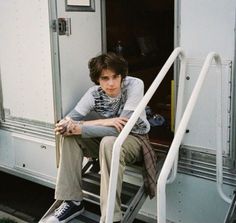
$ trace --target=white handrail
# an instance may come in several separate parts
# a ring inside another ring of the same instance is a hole
[[[182,49],[183,48],[177,47],[172,53],[160,71],[155,79],[142,99],[127,123],[124,128],[119,135],[116,140],[113,147],[111,166],[111,170],[110,174],[109,185],[107,205],[106,214],[106,223],[110,223],[113,222],[114,209],[115,201],[116,190],[117,184],[118,170],[120,155],[120,150],[123,143],[126,138],[130,132],[132,128],[143,111],[163,79],[173,63],[174,63],[175,59],[179,56],[181,61],[181,67],[186,66],[186,60],[185,55]]]
[[[179,125],[181,117],[182,117],[183,109],[183,104],[184,92],[186,73],[186,66],[182,66],[180,69],[180,71],[178,83],[178,90],[176,108],[175,125],[175,129],[177,129]],[[174,163],[172,167],[172,169],[169,175],[167,180],[167,184],[172,184],[175,179],[177,174],[178,158],[178,154],[177,152],[176,157]]]
[[[223,191],[223,154],[222,150],[223,146],[222,135],[222,117],[221,119],[222,113],[222,96],[221,94],[216,97],[219,99],[217,105],[217,115],[217,124],[216,135],[217,143],[216,148],[217,146],[216,155],[216,174],[217,188],[218,192],[223,200],[228,203],[231,203],[232,199],[227,196]],[[217,88],[220,88],[220,91],[218,92],[222,93],[221,85],[222,71],[222,66],[221,59],[219,55],[215,54],[215,59],[218,69],[220,72],[220,79],[217,79]]]
[[[157,207],[158,223],[166,223],[166,184],[168,176],[175,161],[178,154],[179,148],[184,135],[186,130],[187,125],[191,116],[204,80],[206,75],[208,72],[211,63],[214,57],[219,69],[221,66],[221,60],[218,54],[213,52],[208,54],[200,73],[197,81],[190,97],[183,115],[181,119],[170,148],[158,179],[157,188]],[[221,148],[222,143],[221,136],[222,132],[221,123],[221,112],[217,116],[218,123],[217,126],[217,187],[220,194],[223,199],[227,202],[231,201],[224,193],[222,187],[222,181],[223,176],[222,171],[223,170],[222,165],[222,146]],[[221,96],[218,102],[218,106],[221,106]]]

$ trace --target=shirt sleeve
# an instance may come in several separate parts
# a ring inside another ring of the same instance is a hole
[[[117,129],[113,127],[99,126],[90,126],[82,125],[82,133],[81,131],[82,138],[92,138],[99,137],[101,138],[107,136],[118,136],[119,134],[120,133],[116,130]]]
[[[76,121],[80,121],[80,120],[84,119],[85,116],[82,115],[74,109],[70,111],[66,116],[71,118],[72,119]]]
[[[77,104],[74,109],[77,112],[83,116],[86,116],[89,112],[93,110],[94,106],[94,99],[92,95],[93,88],[90,88],[82,97]]]
[[[131,111],[129,110],[134,111],[137,106],[143,97],[144,93],[144,84],[142,80],[137,78],[133,78],[133,80],[128,83],[127,90],[127,100],[124,106],[124,110]]]
[[[124,106],[124,108],[120,116],[124,116],[130,118],[139,103],[142,99],[144,95],[144,84],[142,80],[137,78],[132,77],[132,78],[127,80],[127,100]],[[146,115],[144,111],[143,111],[131,131],[134,133],[140,134],[144,134],[148,133],[150,129],[150,125],[146,118]]]
[[[131,132],[134,133],[140,134],[144,134],[148,133],[150,129],[150,125],[145,117],[145,114],[143,113],[142,112],[141,117],[139,117],[132,129]],[[121,116],[125,117],[130,118],[134,111],[131,111],[123,110],[121,114]]]

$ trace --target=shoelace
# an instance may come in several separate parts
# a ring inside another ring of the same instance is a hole
[[[55,216],[58,217],[64,213],[70,206],[67,202],[63,202],[61,206],[55,210]]]

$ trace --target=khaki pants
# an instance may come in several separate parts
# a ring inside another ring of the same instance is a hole
[[[100,199],[101,215],[101,222],[105,222],[105,218],[107,203],[107,197],[108,193],[110,169],[113,145],[117,137],[107,136],[101,139],[99,138],[93,138],[85,139],[78,136],[68,136],[66,137],[62,137],[61,146],[61,154],[56,186],[55,195],[55,199],[60,200],[83,200],[82,187],[82,179],[81,174],[83,158],[85,156],[93,157],[94,158],[99,157],[101,172]],[[120,221],[122,217],[121,206],[121,201],[120,197],[122,186],[123,175],[126,165],[141,160],[141,145],[139,141],[136,137],[129,135],[123,144],[121,150],[119,169],[116,198],[114,214],[114,221]]]

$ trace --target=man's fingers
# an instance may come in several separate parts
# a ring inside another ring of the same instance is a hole
[[[56,127],[54,130],[54,131],[58,136],[58,134],[62,134],[62,135],[67,131],[67,127],[65,125],[64,127],[60,126],[61,127]]]
[[[120,117],[118,120],[118,123],[124,126],[127,122],[128,120],[128,119],[124,117]]]
[[[68,117],[65,118],[61,120],[55,124],[55,128],[54,131],[56,135],[62,134],[60,135],[66,135],[67,133],[67,126],[69,123],[71,119]]]
[[[123,126],[128,122],[126,121],[120,120],[120,124],[122,124]]]
[[[119,117],[118,119],[121,121],[126,123],[128,120],[128,118],[124,117]]]
[[[118,118],[114,120],[114,125],[116,129],[120,132],[124,127],[127,122],[128,119],[126,118]]]
[[[122,130],[122,126],[118,125],[120,124],[116,124],[114,125],[118,132],[120,132]]]

